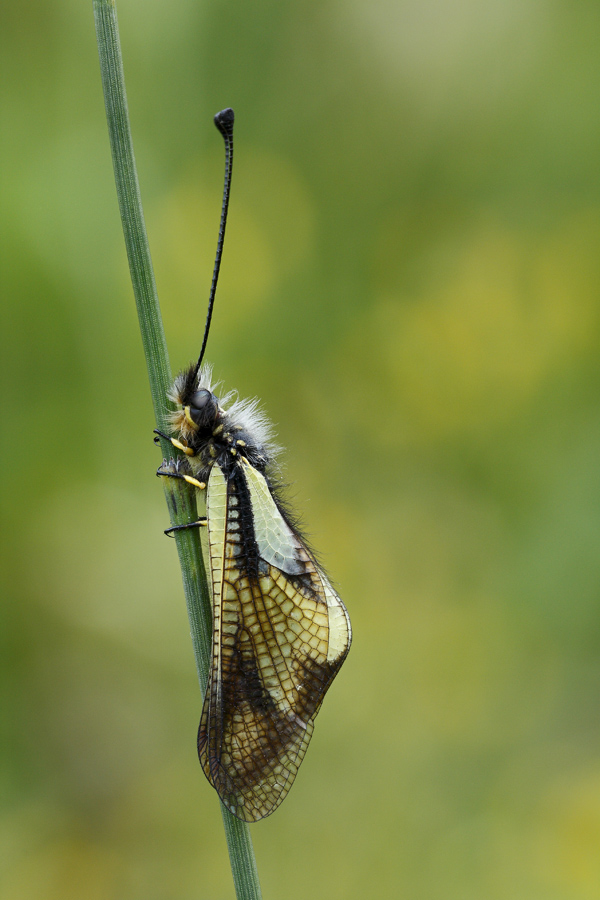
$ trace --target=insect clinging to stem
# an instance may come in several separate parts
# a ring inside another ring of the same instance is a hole
[[[200,358],[176,377],[169,396],[176,408],[170,417],[172,435],[159,434],[185,455],[176,465],[164,461],[157,475],[184,479],[206,499],[206,516],[196,522],[167,529],[167,533],[186,527],[207,526],[213,624],[211,664],[198,734],[198,751],[202,768],[226,807],[239,818],[252,823],[272,813],[288,793],[312,735],[315,719],[327,691],[347,655],[352,638],[348,613],[282,502],[274,471],[277,449],[273,443],[271,426],[255,400],[237,400],[233,394],[222,395],[213,383],[211,367],[202,363],[207,343],[222,252],[229,199],[233,153],[233,109],[218,112],[214,120],[226,143],[225,181],[219,237]]]

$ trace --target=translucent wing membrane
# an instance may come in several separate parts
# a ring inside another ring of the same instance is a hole
[[[241,819],[252,822],[267,816],[281,803],[290,788],[312,735],[314,720],[326,692],[349,650],[350,626],[346,610],[326,578],[278,510],[263,476],[244,461],[235,478],[226,479],[217,463],[212,467],[207,492],[209,547],[213,595],[213,639],[211,672],[199,729],[198,746],[202,767],[226,806]]]

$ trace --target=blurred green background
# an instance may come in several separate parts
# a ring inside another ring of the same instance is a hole
[[[210,117],[227,104],[236,108],[237,145],[228,239],[208,356],[227,386],[260,399],[278,427],[293,498],[353,618],[354,647],[319,716],[315,736],[290,796],[275,815],[252,828],[265,899],[406,897],[418,900],[598,900],[600,881],[600,4],[562,0],[260,0],[256,3],[120,0],[119,17],[137,161],[173,369],[186,364],[199,350],[216,238],[222,178],[222,144]],[[217,800],[198,767],[194,740],[201,707],[174,544],[162,536],[167,520],[152,437],[153,419],[115,197],[90,1],[2,3],[2,297],[3,539],[0,872],[1,900],[220,900],[234,896]]]

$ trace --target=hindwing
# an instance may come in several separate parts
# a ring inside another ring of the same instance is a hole
[[[350,623],[345,607],[303,543],[281,514],[263,475],[243,459],[228,478],[215,462],[208,480],[206,501],[213,609],[213,635],[211,669],[199,728],[198,749],[203,770],[227,807],[238,817],[250,823],[270,814],[282,801],[290,788],[312,735],[314,720],[326,692],[348,652],[351,638]]]

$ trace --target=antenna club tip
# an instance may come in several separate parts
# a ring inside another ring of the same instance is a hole
[[[234,112],[232,108],[227,108],[217,113],[214,117],[214,123],[218,130],[224,135],[231,135],[233,131],[234,117]]]

